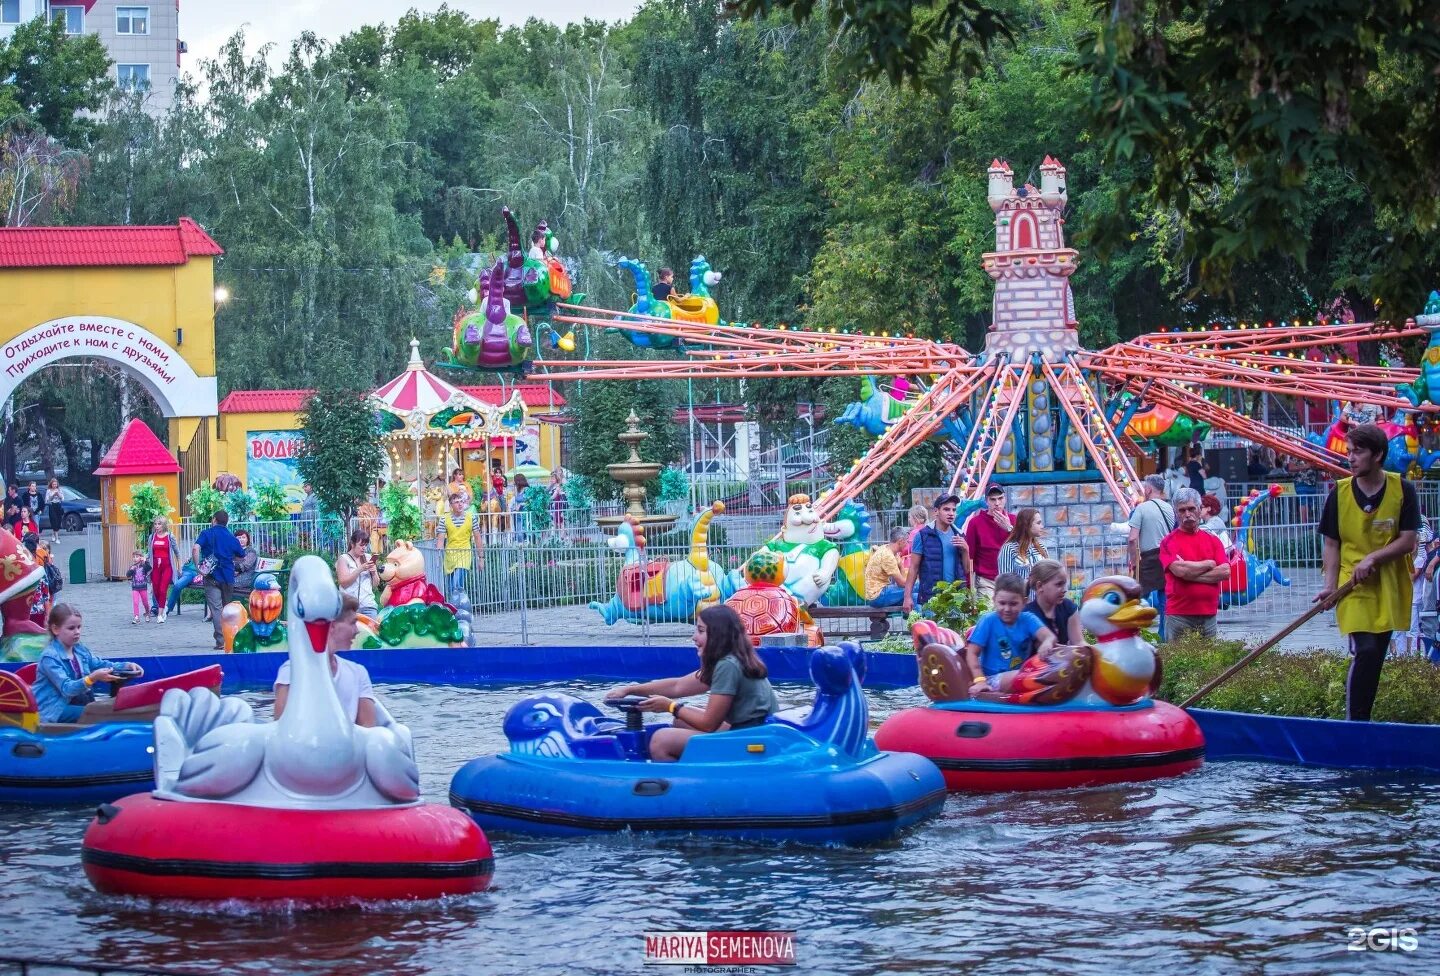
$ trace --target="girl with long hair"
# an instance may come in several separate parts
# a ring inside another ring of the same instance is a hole
[[[1013,573],[1024,576],[1039,560],[1048,558],[1048,551],[1041,540],[1044,532],[1043,518],[1036,508],[1023,508],[1018,514],[1007,541],[1002,545],[998,558],[999,573]]]
[[[1062,645],[1079,646],[1085,643],[1077,605],[1066,596],[1069,580],[1065,569],[1057,560],[1041,559],[1034,564],[1029,572],[1028,585],[1031,597],[1024,609],[1036,615],[1055,636]]]
[[[653,761],[667,762],[679,759],[691,735],[759,726],[778,709],[778,702],[768,678],[768,671],[743,628],[739,615],[730,608],[720,604],[701,611],[697,616],[693,639],[701,667],[688,675],[615,688],[606,697],[612,699],[635,695],[648,696],[638,706],[641,711],[671,713],[673,726],[656,731],[650,739],[650,754]],[[708,693],[710,697],[704,706],[680,702],[675,699]]]

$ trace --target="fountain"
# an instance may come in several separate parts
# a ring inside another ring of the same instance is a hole
[[[647,494],[645,482],[657,477],[664,465],[643,461],[638,455],[638,445],[651,435],[639,429],[640,420],[632,408],[626,420],[627,428],[615,438],[629,448],[629,457],[624,461],[607,465],[606,470],[614,480],[624,485],[621,495],[627,504],[624,514],[596,518],[596,522],[608,533],[613,533],[617,526],[629,518],[639,525],[662,531],[672,526],[677,519],[675,515],[652,515],[647,513],[644,504]]]

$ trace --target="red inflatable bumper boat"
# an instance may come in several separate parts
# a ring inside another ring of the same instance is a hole
[[[362,810],[315,810],[271,809],[224,803],[187,803],[137,793],[101,807],[83,837],[82,860],[86,876],[103,893],[200,900],[293,900],[310,904],[371,900],[425,899],[483,891],[493,875],[493,852],[481,829],[461,810],[433,804]]]
[[[1203,732],[1186,712],[1166,702],[1144,699],[1136,704],[1121,706],[1066,704],[1042,707],[983,701],[937,702],[923,708],[908,709],[890,716],[875,733],[876,744],[881,750],[916,753],[929,759],[939,767],[951,792],[994,792],[1056,789],[1172,777],[1200,767],[1205,751]]]

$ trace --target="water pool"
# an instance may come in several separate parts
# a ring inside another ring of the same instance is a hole
[[[206,973],[605,974],[641,971],[644,931],[728,929],[796,930],[800,971],[838,974],[992,972],[1113,973],[1129,964],[1182,972],[1411,972],[1429,970],[1440,956],[1440,933],[1424,925],[1440,906],[1440,780],[1399,779],[1231,762],[1211,765],[1184,779],[1063,793],[950,798],[942,816],[888,846],[855,851],[623,836],[558,842],[495,834],[496,875],[489,892],[447,901],[312,913],[259,912],[114,899],[93,893],[79,868],[78,849],[90,808],[0,809],[0,881],[9,893],[0,916],[7,928],[2,954]],[[444,803],[451,774],[470,757],[504,748],[501,719],[508,706],[537,689],[394,685],[383,689],[388,707],[413,730],[427,799]],[[1347,928],[1416,927],[1420,947],[1414,952],[1347,951]],[[923,701],[917,689],[871,693],[873,720]],[[606,685],[549,687],[598,699]],[[810,689],[781,687],[784,705],[809,699]]]

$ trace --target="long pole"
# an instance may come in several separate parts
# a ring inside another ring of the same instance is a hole
[[[1332,607],[1355,587],[1359,581],[1352,579],[1339,588],[1331,599],[1323,603],[1317,603],[1264,643],[1181,703],[1181,708],[1188,708],[1192,706],[1235,675],[1319,613]]]

